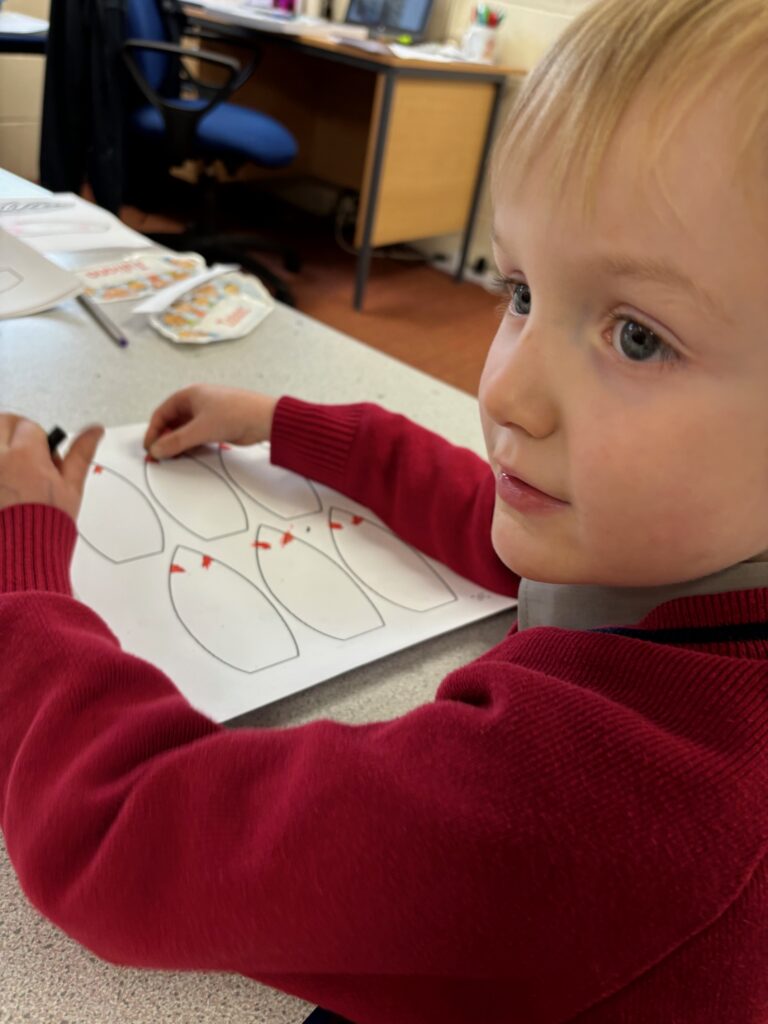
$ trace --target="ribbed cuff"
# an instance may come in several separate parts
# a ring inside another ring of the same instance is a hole
[[[365,404],[340,405],[321,405],[308,403],[289,397],[283,397],[278,401],[273,420],[271,438],[271,462],[340,490],[344,490],[349,453],[365,408]]]
[[[46,505],[26,504],[13,506],[0,510],[0,593],[33,590],[44,590],[71,595],[69,568],[78,532],[71,517],[60,510]]]

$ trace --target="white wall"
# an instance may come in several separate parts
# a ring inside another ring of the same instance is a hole
[[[503,2],[488,0],[492,8],[505,11],[505,18],[498,30],[496,62],[525,71],[529,70],[574,16],[588,4],[591,0],[535,0]],[[470,266],[480,256],[490,259],[490,247],[489,243],[491,208],[486,188],[481,200],[469,255]],[[469,23],[476,0],[436,0],[449,8],[446,18],[447,36],[459,41]],[[440,252],[458,256],[461,236],[446,236],[419,243],[419,248],[430,253]],[[510,89],[500,112],[497,129],[504,125],[513,93]]]
[[[35,182],[39,176],[39,144],[42,107],[44,64],[44,56],[4,54],[0,56],[0,166]],[[48,19],[49,0],[8,0],[4,9]]]
[[[497,62],[525,70],[530,69],[571,18],[587,5],[588,0],[536,0],[501,2],[490,0],[490,6],[505,13],[505,18],[497,33]],[[469,21],[475,0],[450,0],[451,9],[450,33],[459,39]]]

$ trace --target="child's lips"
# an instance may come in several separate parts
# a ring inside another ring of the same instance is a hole
[[[555,511],[567,507],[569,503],[561,500],[546,492],[542,491],[505,468],[499,467],[496,476],[496,493],[501,500],[515,509],[522,512],[536,512]]]

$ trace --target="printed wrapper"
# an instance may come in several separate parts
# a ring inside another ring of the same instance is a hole
[[[79,275],[85,286],[84,294],[100,304],[128,300],[136,300],[200,272],[206,265],[204,258],[196,253],[146,254],[136,253],[119,260],[92,266],[79,271]]]
[[[233,272],[208,281],[182,296],[162,313],[151,316],[149,322],[162,335],[180,344],[202,344],[239,338],[253,330],[274,308],[274,300],[257,278],[239,273]]]

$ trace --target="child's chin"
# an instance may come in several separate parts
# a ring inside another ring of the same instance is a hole
[[[551,550],[543,553],[539,557],[529,549],[517,557],[511,555],[502,545],[497,546],[494,542],[494,547],[501,560],[514,574],[531,581],[550,584],[571,584],[616,585],[606,578],[604,573],[589,571],[588,567],[576,565],[566,559],[556,558]]]
[[[508,544],[494,536],[492,538],[495,551],[500,559],[512,573],[523,578],[539,582],[554,583],[577,582],[566,578],[567,574],[562,566],[558,565],[552,557],[543,556],[537,559],[529,549],[523,553],[518,552],[510,553]]]

